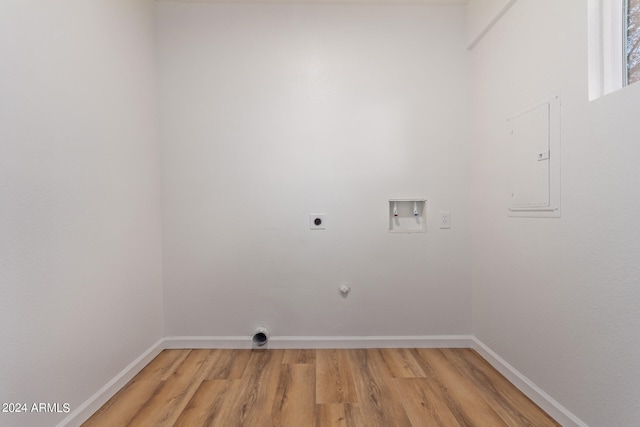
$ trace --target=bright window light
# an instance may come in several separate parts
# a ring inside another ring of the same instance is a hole
[[[640,0],[627,0],[626,5],[626,28],[625,41],[626,47],[625,52],[626,68],[626,84],[631,84],[640,81]]]

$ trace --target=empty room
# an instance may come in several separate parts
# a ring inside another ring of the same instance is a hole
[[[12,427],[89,426],[554,426],[637,426],[640,419],[640,105],[640,0],[0,0],[0,426]]]

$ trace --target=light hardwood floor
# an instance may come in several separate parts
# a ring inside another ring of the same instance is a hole
[[[482,426],[492,427],[509,426],[560,426],[471,349],[363,349],[341,350],[198,350],[164,350],[82,426],[183,426],[260,427],[281,426],[304,427]]]

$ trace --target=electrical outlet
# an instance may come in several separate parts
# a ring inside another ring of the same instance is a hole
[[[440,223],[439,228],[442,229],[450,229],[451,227],[451,213],[447,211],[443,211],[441,212],[440,213]]]
[[[310,214],[309,217],[309,226],[311,230],[323,230],[326,228],[325,221],[325,214],[321,213],[323,214]]]

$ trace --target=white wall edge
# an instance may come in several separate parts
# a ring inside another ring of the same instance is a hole
[[[496,15],[469,44],[468,47],[469,50],[472,50],[480,41],[491,29],[505,14],[513,5],[517,0],[510,0],[506,5],[502,7]]]
[[[534,383],[503,359],[496,353],[474,336],[472,338],[473,344],[472,348],[476,351],[496,369],[529,398],[559,423],[565,427],[588,427],[586,424],[555,400]]]
[[[294,336],[271,336],[266,346],[270,349],[339,348],[435,348],[441,347],[452,348],[471,348],[473,340],[471,335],[439,335],[435,336]],[[199,348],[224,348],[245,349],[252,348],[252,341],[250,336],[188,336],[184,337],[165,337],[165,348],[170,349]]]
[[[63,420],[56,427],[72,427],[79,426],[84,422],[121,389],[152,360],[164,349],[164,339],[160,339],[101,388],[92,396],[72,412]]]

